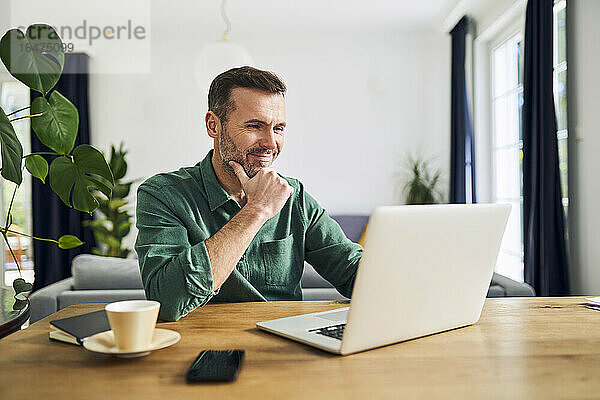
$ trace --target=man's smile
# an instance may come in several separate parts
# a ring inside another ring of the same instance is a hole
[[[249,156],[251,156],[255,159],[261,163],[269,163],[273,160],[273,156],[272,154],[258,153],[250,153]]]

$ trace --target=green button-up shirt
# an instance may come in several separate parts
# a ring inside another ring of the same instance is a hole
[[[232,272],[217,293],[213,292],[212,270],[205,242],[222,227],[240,210],[240,206],[219,184],[211,162],[212,149],[205,158],[195,166],[153,176],[140,185],[137,195],[137,222],[138,234],[135,248],[138,255],[142,279],[147,298],[161,302],[160,319],[172,321],[177,320],[208,301],[219,302],[282,300],[302,300],[300,281],[306,259],[318,273],[335,286],[340,293],[350,298],[359,261],[362,254],[362,247],[346,238],[340,227],[304,189],[302,183],[295,179],[283,177],[295,190],[280,212],[261,227]]]

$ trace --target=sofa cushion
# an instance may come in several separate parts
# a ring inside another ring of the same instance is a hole
[[[82,290],[125,289],[143,289],[140,272],[137,260],[101,256],[86,254],[82,254],[75,257],[72,262],[73,290]]]

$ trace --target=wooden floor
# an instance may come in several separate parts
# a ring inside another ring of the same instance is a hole
[[[280,302],[209,305],[174,323],[160,323],[159,327],[176,330],[183,335],[178,344],[140,359],[120,359],[92,353],[73,345],[48,341],[49,320],[78,314],[103,308],[99,303],[72,306],[0,341],[0,399],[172,399],[235,399],[239,398],[276,399],[296,398],[385,399],[465,399],[600,398],[600,312],[584,308],[585,298],[533,298],[487,299],[480,322],[472,326],[344,357],[331,354],[255,329],[257,321],[347,306],[341,302]],[[185,383],[185,373],[197,354],[203,349],[230,349],[245,348],[246,358],[238,381],[232,384],[189,385]]]

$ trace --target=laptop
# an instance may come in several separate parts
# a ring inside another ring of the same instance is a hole
[[[261,322],[256,323],[258,328],[329,352],[345,355],[474,324],[479,320],[511,208],[509,204],[390,206],[377,208],[370,218],[363,251],[354,285],[350,307]]]

